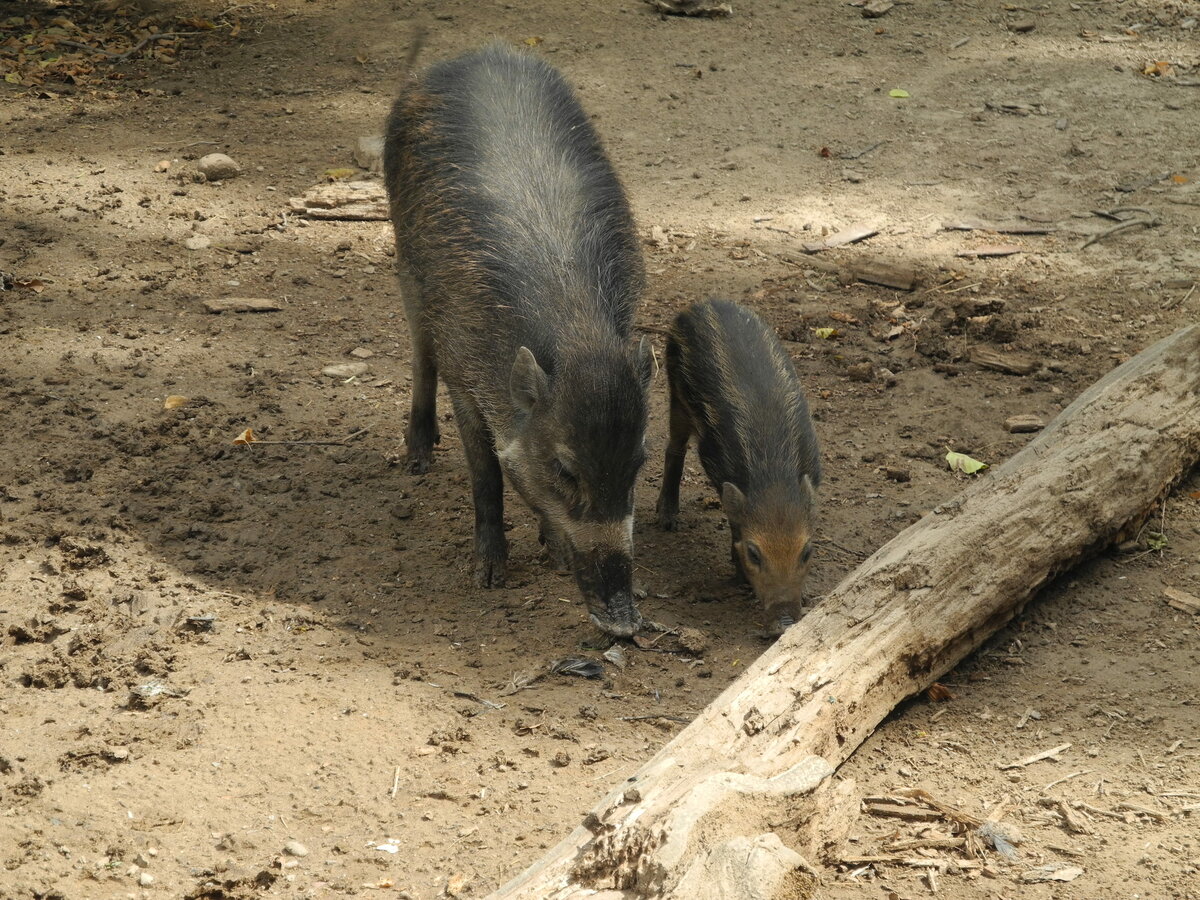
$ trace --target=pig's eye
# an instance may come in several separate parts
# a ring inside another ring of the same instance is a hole
[[[812,543],[810,542],[805,545],[802,551],[800,559],[802,563],[806,563],[810,560],[813,550]]]
[[[762,567],[763,561],[760,549],[755,543],[747,541],[744,546],[746,560],[753,568],[758,569]]]
[[[563,464],[557,457],[552,463],[552,469],[556,478],[563,482],[566,487],[575,488],[579,485],[576,476],[568,469]]]

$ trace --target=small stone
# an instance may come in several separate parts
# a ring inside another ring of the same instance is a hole
[[[709,647],[709,639],[703,632],[697,629],[683,626],[679,631],[678,639],[681,647],[688,652],[698,656],[703,654]]]
[[[296,840],[291,840],[284,845],[283,852],[293,857],[302,858],[308,856],[310,851],[303,844]]]
[[[877,374],[887,387],[894,387],[898,382],[897,374],[886,368],[880,368]]]
[[[391,514],[396,518],[400,520],[406,520],[411,518],[413,514],[413,504],[409,501],[399,501],[391,508]]]
[[[357,145],[353,153],[353,157],[356,164],[374,174],[383,175],[383,169],[382,160],[383,156],[384,140],[383,136],[364,136],[358,138]]]
[[[142,868],[148,868],[150,863],[146,854],[138,852],[133,859],[134,864]]]
[[[357,347],[349,351],[349,355],[358,359],[364,360],[372,358],[375,354],[372,350],[362,347]]]
[[[1029,414],[1023,414],[1010,417],[1005,421],[1005,428],[1008,433],[1029,433],[1036,432],[1044,428],[1045,424],[1043,420],[1038,416]]]
[[[865,362],[859,364],[848,366],[846,370],[848,376],[852,381],[865,382],[869,382],[873,380],[875,374],[873,365],[869,362]]]
[[[148,887],[154,884],[155,878],[151,873],[143,871],[138,876],[138,882],[141,887]]]
[[[241,171],[240,165],[227,155],[220,153],[212,153],[201,158],[197,164],[197,169],[209,182],[228,179],[237,176]]]
[[[1016,33],[1028,33],[1033,31],[1036,26],[1036,22],[1031,19],[1021,19],[1010,24],[1010,30]]]
[[[322,375],[329,377],[345,379],[362,375],[368,371],[369,367],[366,363],[358,362],[333,365],[328,366],[322,369]]]
[[[197,251],[207,249],[211,244],[211,239],[204,235],[197,234],[191,236],[184,240],[184,246],[190,250]]]

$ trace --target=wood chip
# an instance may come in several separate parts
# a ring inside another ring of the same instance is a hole
[[[1200,613],[1200,598],[1181,590],[1170,587],[1165,587],[1163,593],[1167,599],[1168,605],[1175,609],[1194,615]]]
[[[314,219],[363,221],[385,220],[389,217],[386,191],[381,183],[370,181],[356,181],[316,185],[299,198],[290,198],[289,205],[293,211]]]
[[[1119,810],[1132,812],[1138,815],[1143,815],[1161,822],[1168,822],[1172,819],[1168,814],[1137,804],[1124,802],[1118,805]]]
[[[987,231],[1002,234],[1029,235],[1039,235],[1057,232],[1057,227],[1051,224],[1026,223],[1020,222],[995,223],[984,220],[963,220],[943,223],[942,228],[946,230],[961,231]]]
[[[909,291],[913,290],[916,284],[916,272],[911,268],[903,265],[879,261],[860,261],[850,267],[848,271],[852,280],[885,286],[900,290]]]
[[[913,821],[935,821],[943,818],[939,812],[914,805],[891,803],[866,803],[865,810],[868,814],[886,817],[898,818]]]
[[[1016,434],[1019,433],[1030,433],[1039,431],[1046,426],[1041,417],[1031,414],[1020,414],[1015,416],[1010,417],[1005,420],[1005,428],[1007,432]]]
[[[1017,768],[1022,768],[1036,762],[1048,759],[1056,759],[1063,752],[1071,747],[1072,743],[1066,743],[1056,747],[1040,752],[1020,761],[999,766],[1001,770],[1005,770]]]
[[[980,247],[964,250],[957,253],[956,256],[962,258],[988,258],[1008,256],[1022,252],[1023,248],[1015,245],[985,245]]]
[[[1068,882],[1085,873],[1083,869],[1077,866],[1066,865],[1061,863],[1051,863],[1026,872],[1021,874],[1021,881],[1028,883]]]
[[[1032,357],[1018,353],[1005,353],[989,347],[976,345],[970,349],[969,356],[970,361],[983,367],[1008,374],[1023,376],[1031,374],[1039,368],[1039,362]]]
[[[859,226],[847,229],[830,236],[823,241],[815,243],[806,243],[802,245],[806,253],[815,253],[862,241],[879,233],[877,228]]]
[[[268,298],[237,297],[204,300],[203,304],[208,312],[216,314],[224,312],[242,313],[279,311],[283,308],[278,301]]]

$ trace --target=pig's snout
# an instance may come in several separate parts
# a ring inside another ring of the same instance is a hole
[[[577,581],[587,605],[591,621],[603,631],[618,637],[630,637],[641,628],[642,621],[632,589],[632,557],[627,551],[593,550],[573,555],[573,562]]]

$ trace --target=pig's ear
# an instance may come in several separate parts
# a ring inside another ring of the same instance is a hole
[[[747,500],[744,494],[737,486],[730,482],[724,482],[721,489],[721,497],[722,507],[731,523],[739,523],[745,520]]]
[[[513,402],[520,411],[528,413],[535,406],[545,400],[548,388],[547,378],[544,370],[540,367],[531,351],[523,346],[518,349],[510,377],[510,390]]]
[[[801,493],[809,503],[816,503],[816,489],[809,474],[805,473],[800,479],[800,485]]]
[[[639,343],[636,355],[636,361],[637,369],[643,390],[647,389],[657,369],[657,363],[648,337],[643,335]]]

